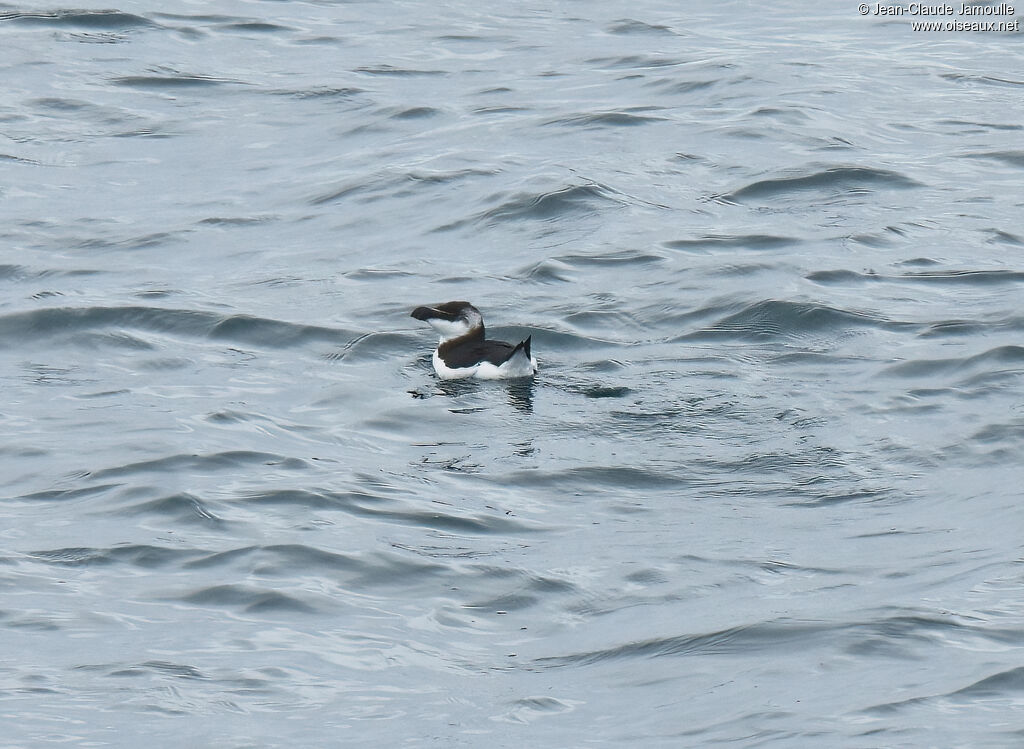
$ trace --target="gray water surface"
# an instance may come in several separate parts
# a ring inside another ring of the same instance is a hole
[[[913,32],[908,19],[858,15],[855,5],[636,2],[474,3],[181,2],[90,4],[75,7],[0,5],[0,468],[0,746],[163,747],[1008,747],[1024,742],[1024,261],[1023,59],[1020,33]],[[534,381],[439,383],[430,367],[433,333],[408,316],[415,305],[471,299],[500,339],[530,336],[542,369]]]

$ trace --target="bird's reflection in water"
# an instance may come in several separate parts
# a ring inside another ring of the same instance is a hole
[[[441,394],[449,398],[454,399],[468,394],[477,392],[480,387],[480,383],[472,379],[450,380],[438,379],[436,385]]]
[[[533,402],[535,381],[532,377],[513,380],[509,381],[507,385],[507,390],[509,403],[516,409],[521,412],[527,414],[532,414],[533,410]]]
[[[523,378],[508,381],[503,383],[484,383],[480,381],[471,379],[457,380],[437,380],[436,385],[436,391],[432,394],[425,388],[420,388],[408,391],[412,397],[420,399],[431,397],[431,395],[442,395],[454,399],[476,392],[482,387],[491,386],[505,387],[509,404],[518,411],[525,414],[532,414],[535,383],[534,378]],[[459,413],[468,413],[485,409],[471,408],[454,409]]]
[[[470,379],[462,380],[438,380],[433,388],[423,387],[407,391],[413,398],[424,399],[436,396],[445,396],[457,403],[460,398],[478,392],[481,388],[494,387],[505,387],[508,401],[515,410],[532,417],[535,382],[533,378],[523,378],[499,383],[475,381]],[[513,454],[522,458],[529,458],[534,455],[535,449],[532,438],[510,444]],[[470,414],[487,410],[488,407],[474,406],[449,409],[451,413]],[[452,470],[456,468],[445,466]]]

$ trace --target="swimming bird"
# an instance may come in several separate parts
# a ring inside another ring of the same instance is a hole
[[[434,306],[419,306],[411,313],[412,317],[430,324],[440,335],[440,342],[432,357],[435,371],[441,379],[507,379],[533,376],[537,370],[537,361],[531,354],[531,336],[516,345],[496,340],[487,340],[482,316],[478,309],[467,301],[452,301]]]

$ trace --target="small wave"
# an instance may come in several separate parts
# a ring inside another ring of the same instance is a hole
[[[969,158],[987,159],[997,161],[1009,166],[1018,167],[1024,167],[1024,150],[1010,150],[1006,151],[977,152],[964,155]]]
[[[859,273],[854,271],[844,270],[831,270],[827,271],[818,271],[807,274],[805,278],[814,282],[825,285],[838,284],[859,283],[880,280],[876,274],[872,273]]]
[[[556,471],[533,470],[513,474],[507,481],[517,486],[536,486],[559,487],[575,490],[582,486],[590,487],[596,493],[621,489],[642,489],[679,488],[686,485],[686,481],[677,475],[648,468],[639,468],[623,465],[621,466],[585,466]]]
[[[910,643],[927,641],[942,642],[954,632],[962,637],[975,636],[988,643],[1003,644],[1019,640],[1019,633],[1013,630],[999,630],[963,625],[946,618],[916,615],[897,614],[872,620],[829,623],[788,620],[774,620],[707,633],[682,635],[631,642],[611,647],[566,655],[539,658],[535,661],[539,666],[557,667],[585,665],[623,658],[650,658],[695,655],[790,651],[809,647],[813,640],[827,638],[831,643],[840,638],[849,642],[847,651],[859,655],[884,649],[890,655],[906,655]],[[1017,691],[1024,685],[1024,669],[1016,668],[970,685],[959,692],[991,694],[994,689]]]
[[[811,190],[829,192],[845,192],[874,186],[884,189],[903,189],[921,186],[919,182],[899,173],[880,169],[859,167],[836,167],[805,175],[763,180],[757,181],[720,197],[727,201],[740,203],[752,199],[769,199],[786,195],[791,193]]]
[[[41,166],[42,162],[33,159],[7,154],[0,153],[0,161],[12,162],[19,164],[37,166]]]
[[[635,114],[621,111],[590,113],[569,116],[548,120],[543,124],[548,125],[562,125],[586,127],[588,128],[609,126],[620,127],[636,126],[665,120],[665,118],[656,116]]]
[[[447,33],[438,35],[436,39],[440,41],[479,43],[494,45],[499,45],[515,41],[514,37],[501,35],[491,34],[469,33],[467,30],[462,33]]]
[[[759,339],[766,338],[791,338],[820,333],[866,327],[885,329],[902,326],[882,318],[860,312],[854,312],[819,304],[774,300],[764,300],[751,305],[699,331],[678,337],[674,341],[715,338]]]
[[[319,326],[301,325],[265,318],[261,318],[248,315],[232,315],[219,321],[210,331],[209,337],[229,340],[234,342],[281,348],[286,348],[316,341],[335,343],[352,340],[350,334],[333,329]]]
[[[1017,246],[1024,246],[1024,238],[1018,235],[1008,232],[993,228],[987,231],[992,235],[986,243],[1000,243],[1009,244]]]
[[[730,250],[734,249],[749,250],[768,250],[791,246],[800,242],[797,238],[784,236],[755,234],[745,235],[715,235],[711,234],[692,239],[686,239],[663,242],[662,246],[671,249],[692,252],[713,252],[717,250]]]
[[[159,90],[174,88],[197,88],[214,87],[228,84],[233,85],[245,85],[244,81],[233,79],[221,78],[196,74],[169,74],[163,75],[148,75],[122,76],[113,78],[112,82],[118,85],[137,88],[145,88]]]
[[[333,202],[351,195],[366,191],[371,187],[363,182],[357,182],[355,183],[350,183],[325,193],[312,197],[309,202],[313,205],[320,205]]]
[[[983,444],[1005,445],[1019,442],[1024,444],[1024,420],[1013,423],[990,424],[980,429],[971,436],[972,441]]]
[[[506,200],[496,207],[480,214],[476,219],[488,223],[510,221],[535,220],[548,221],[569,215],[596,213],[606,206],[620,206],[623,202],[614,196],[611,190],[595,183],[567,186],[553,191],[541,193],[520,193]]]
[[[69,277],[97,275],[103,272],[98,270],[66,268],[58,269],[33,269],[26,266],[12,264],[0,265],[0,280],[24,280],[28,279],[35,280],[54,277]]]
[[[365,90],[357,87],[344,87],[314,86],[306,89],[291,89],[272,92],[278,95],[285,96],[297,99],[348,99],[365,92]]]
[[[266,574],[281,576],[289,576],[296,573],[319,574],[342,571],[361,571],[366,565],[356,557],[327,551],[300,544],[281,544],[277,545],[243,547],[221,552],[206,554],[188,561],[183,566],[189,569],[219,568],[243,560],[255,560]]]
[[[687,80],[663,79],[656,81],[652,81],[649,85],[657,88],[666,94],[686,94],[708,88],[719,82],[717,79],[697,79]]]
[[[47,563],[63,566],[103,566],[113,564],[125,564],[145,569],[154,569],[176,564],[193,557],[199,552],[191,550],[137,544],[107,548],[77,547],[31,552],[29,556]]]
[[[281,544],[277,545],[243,547],[204,555],[186,562],[183,566],[188,569],[223,569],[234,564],[244,570],[260,569],[261,574],[287,579],[299,576],[337,576],[340,572],[345,574],[347,587],[365,587],[378,590],[383,587],[414,585],[441,572],[446,566],[431,562],[414,561],[403,555],[376,552],[358,556],[330,552],[300,544]],[[238,595],[239,591],[200,591],[201,595],[216,599],[224,597],[231,601],[246,597]]]
[[[61,501],[76,500],[81,498],[103,493],[121,486],[116,483],[111,483],[73,489],[55,489],[36,492],[21,496],[17,499],[32,501]]]
[[[245,20],[245,17],[210,13],[188,14],[161,12],[155,12],[153,15],[164,19],[178,21],[184,21],[194,25],[205,24],[220,24],[241,22]]]
[[[917,335],[922,338],[973,335],[981,334],[1003,326],[999,324],[983,323],[974,321],[953,319],[936,322],[931,324]]]
[[[939,124],[955,126],[961,126],[986,130],[988,129],[1005,131],[1022,130],[1024,126],[1017,124],[1009,124],[951,119],[939,121]]]
[[[445,75],[445,71],[439,70],[430,70],[407,68],[402,68],[384,64],[383,65],[356,67],[354,72],[372,75],[399,76],[404,77]]]
[[[98,562],[108,562],[104,551],[87,547],[73,547],[51,550],[30,552],[29,556],[49,563],[67,566],[84,566],[94,564]]]
[[[1003,697],[1008,698],[1011,694],[1024,692],[1024,667],[1017,667],[992,675],[954,692],[949,696],[956,697],[981,698]]]
[[[529,108],[525,107],[503,105],[505,106],[497,105],[493,106],[485,106],[477,107],[471,110],[474,115],[491,115],[516,113],[529,111]]]
[[[632,250],[618,250],[599,254],[574,254],[558,256],[557,260],[568,265],[578,267],[608,267],[629,266],[646,267],[658,263],[664,262],[666,258],[660,255]]]
[[[100,113],[104,110],[94,104],[82,100],[51,96],[35,99],[31,103],[37,107],[46,110],[60,112],[93,112]]]
[[[506,566],[490,566],[478,565],[474,571],[475,576],[481,578],[481,587],[489,591],[498,586],[500,580],[500,587],[507,589],[509,582],[514,586],[514,591],[474,600],[466,605],[471,608],[498,611],[504,613],[528,608],[538,604],[543,596],[555,595],[563,599],[567,595],[578,595],[580,591],[577,585],[570,581],[553,575],[540,575],[517,569],[511,569]]]
[[[479,534],[523,533],[533,531],[531,527],[503,515],[478,514],[474,515],[457,514],[454,508],[442,509],[442,505],[435,503],[425,509],[361,492],[340,493],[331,491],[283,490],[245,496],[241,501],[248,504],[285,504],[313,509],[334,509],[356,516],[372,518],[403,525],[456,532]]]
[[[852,502],[863,503],[873,503],[894,500],[902,500],[906,498],[905,492],[896,492],[888,487],[853,489],[841,488],[817,487],[809,484],[818,482],[817,476],[807,482],[798,482],[793,488],[784,490],[798,495],[799,499],[785,502],[783,506],[792,507],[821,507]]]
[[[611,660],[630,658],[651,658],[693,655],[750,653],[757,651],[771,651],[794,650],[805,647],[810,637],[829,631],[830,627],[826,624],[765,622],[749,626],[736,627],[704,634],[684,635],[638,641],[608,648],[582,652],[570,655],[539,658],[534,662],[541,666],[555,667],[588,665]]]
[[[109,676],[134,676],[152,673],[164,676],[172,676],[176,678],[191,679],[208,679],[209,677],[197,668],[186,664],[180,664],[163,661],[149,661],[133,666],[122,666],[110,671]]]
[[[670,27],[656,24],[651,24],[632,19],[622,19],[614,22],[608,27],[608,32],[613,34],[622,35],[631,35],[635,34],[646,35],[657,35],[676,36],[676,34]]]
[[[815,271],[804,276],[809,280],[822,284],[838,284],[876,282],[880,281],[958,285],[975,285],[984,286],[1024,281],[1024,271],[1004,270],[966,270],[934,271],[886,275],[871,272],[863,273],[847,270]]]
[[[213,216],[201,219],[195,223],[200,225],[223,226],[257,226],[275,220],[278,216],[270,215],[263,215],[259,216]]]
[[[427,106],[418,106],[414,107],[400,107],[392,109],[387,116],[391,119],[402,120],[406,120],[423,119],[433,117],[442,113],[441,109]]]
[[[115,10],[59,10],[47,12],[0,12],[0,23],[4,22],[61,27],[74,27],[92,29],[121,30],[159,25],[144,17]]]
[[[289,32],[295,30],[289,27],[273,23],[253,21],[241,21],[226,24],[220,28],[230,31],[266,33],[270,33]]]
[[[155,350],[157,347],[148,341],[121,331],[86,331],[79,334],[76,338],[75,343],[84,348],[112,348],[131,351],[146,351]],[[161,361],[168,364],[180,365],[190,360],[179,358],[169,358],[161,360],[152,360],[145,366],[152,367],[154,362]]]
[[[687,61],[682,59],[648,55],[626,55],[618,57],[594,58],[586,60],[588,64],[610,69],[649,69],[669,67],[684,65]]]
[[[140,329],[162,333],[232,341],[239,344],[286,348],[314,342],[341,344],[351,341],[353,333],[324,327],[298,324],[246,315],[218,315],[210,312],[169,308],[127,306],[123,307],[59,307],[0,315],[0,340],[14,346],[25,341],[53,336],[80,335],[87,331],[109,329],[116,334],[125,329]]]
[[[305,462],[297,458],[290,458],[275,454],[241,450],[203,454],[179,454],[102,469],[90,473],[92,478],[120,477],[142,473],[205,474],[211,471],[232,470],[257,465],[271,465],[280,470],[300,470],[308,467]],[[183,501],[186,495],[180,495]]]
[[[419,275],[413,271],[394,268],[364,267],[355,270],[343,272],[341,276],[345,278],[362,281],[386,281],[404,278],[414,278]]]
[[[538,262],[519,271],[516,275],[520,279],[540,284],[557,283],[566,283],[574,281],[575,277],[568,265],[556,258],[550,258]]]
[[[994,700],[1004,701],[1008,704],[1019,700],[1019,693],[1024,691],[1024,667],[1016,667],[989,676],[962,688],[945,693],[928,694],[876,705],[862,710],[866,715],[881,716],[891,715],[907,708],[940,701],[957,705],[982,701],[988,703]],[[1020,733],[1007,735],[1006,747],[1016,745],[1019,741]]]
[[[333,361],[345,361],[349,363],[372,360],[381,361],[392,359],[396,352],[415,348],[421,337],[418,333],[402,333],[380,332],[362,335],[347,343],[341,351],[333,352],[326,355],[327,359]]]
[[[763,117],[795,125],[809,121],[811,117],[799,107],[792,106],[788,107],[760,107],[750,112],[749,116],[754,117]]]
[[[984,85],[997,86],[1024,86],[1024,80],[1010,79],[996,76],[960,73],[943,73],[940,77],[954,82],[975,83],[980,83]]]
[[[164,332],[189,333],[197,336],[212,327],[216,317],[208,313],[141,307],[109,308],[102,307],[66,308],[41,309],[25,312],[17,312],[0,316],[0,339],[13,346],[27,339],[36,339],[99,328],[141,328]]]
[[[547,696],[531,696],[515,700],[504,714],[493,718],[495,720],[521,724],[528,724],[551,715],[570,712],[574,710],[577,703],[562,700]]]
[[[628,330],[641,331],[645,328],[631,313],[621,310],[604,308],[606,309],[591,309],[572,312],[563,316],[564,322],[575,330],[592,334],[621,335]]]
[[[397,190],[407,190],[410,184],[415,187],[430,185],[444,185],[474,177],[493,174],[491,170],[473,168],[445,171],[432,171],[420,168],[406,171],[394,170],[385,170],[372,175],[347,182],[328,191],[311,197],[308,201],[313,205],[321,205],[358,195],[360,201],[367,202],[380,199],[385,194],[391,195]]]
[[[445,185],[469,178],[495,175],[495,170],[482,168],[469,168],[453,170],[429,170],[421,168],[402,173],[398,176],[402,181],[407,182]]]
[[[119,239],[104,237],[95,237],[83,239],[77,242],[76,246],[85,249],[141,249],[161,246],[177,239],[182,235],[187,234],[191,230],[182,230],[173,232],[155,232],[137,236],[131,236]]]
[[[932,377],[939,374],[964,373],[984,368],[989,370],[995,367],[1007,365],[1024,365],[1024,347],[1015,345],[1007,345],[994,348],[976,355],[958,358],[905,361],[888,367],[884,370],[885,374],[902,377]]]
[[[290,595],[274,590],[248,585],[228,584],[203,588],[173,599],[195,605],[239,608],[249,613],[315,613],[318,609],[294,595]]]
[[[8,280],[24,278],[28,274],[28,270],[25,266],[10,264],[0,265],[0,279]]]
[[[143,502],[121,511],[126,514],[145,515],[154,515],[166,518],[173,518],[177,523],[208,525],[216,526],[225,524],[223,520],[214,513],[209,504],[189,493],[183,493]]]

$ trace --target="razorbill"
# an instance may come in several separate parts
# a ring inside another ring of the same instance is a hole
[[[516,345],[502,341],[486,340],[482,316],[478,309],[467,301],[451,301],[439,305],[418,307],[411,313],[412,317],[430,324],[440,335],[440,342],[432,357],[433,366],[438,376],[443,379],[477,378],[482,379],[506,379],[533,376],[537,370],[537,361],[531,354],[531,336]]]

